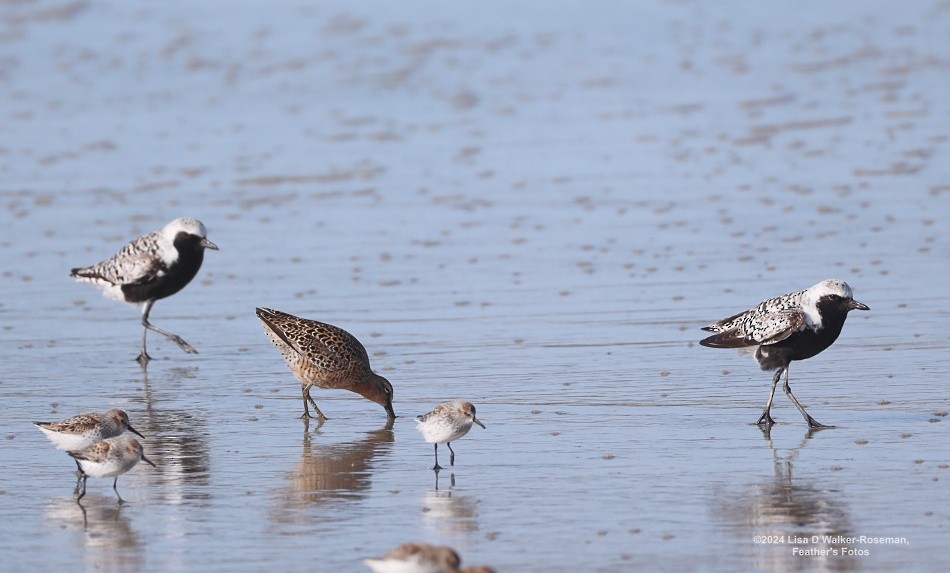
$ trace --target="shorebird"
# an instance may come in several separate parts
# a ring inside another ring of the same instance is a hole
[[[326,389],[342,389],[354,392],[382,406],[386,410],[389,420],[396,417],[392,408],[393,388],[387,379],[374,373],[371,368],[368,355],[363,345],[352,335],[339,327],[266,308],[257,308],[256,313],[262,322],[267,336],[277,346],[295,378],[301,382],[304,411],[300,418],[311,419],[308,403],[312,404],[320,421],[326,418],[310,395],[310,388],[314,386]]]
[[[109,438],[118,436],[128,431],[144,438],[141,434],[130,425],[129,418],[126,412],[120,409],[112,409],[104,414],[94,413],[83,413],[58,422],[33,422],[58,449],[75,451],[85,448],[99,441]]]
[[[438,464],[438,444],[443,443],[447,445],[450,451],[450,465],[454,465],[455,454],[451,447],[451,442],[459,439],[467,434],[475,423],[485,429],[484,424],[477,419],[475,406],[470,402],[459,400],[440,403],[431,412],[417,417],[417,429],[422,433],[426,443],[434,443],[435,461],[434,470],[444,469]]]
[[[461,559],[457,552],[448,546],[437,546],[418,542],[402,544],[380,557],[363,559],[364,563],[376,573],[494,573],[494,569],[486,566],[480,566],[460,567]]]
[[[141,444],[134,438],[127,436],[119,436],[100,441],[86,448],[76,451],[69,451],[68,454],[74,458],[80,466],[82,491],[78,496],[77,500],[82,499],[86,492],[86,481],[88,477],[115,477],[113,488],[117,495],[120,503],[125,503],[117,491],[117,482],[118,476],[127,472],[142,460],[155,467],[154,463],[145,456]]]
[[[108,298],[135,304],[141,303],[143,332],[141,349],[136,359],[144,368],[151,358],[146,351],[146,336],[148,330],[152,330],[172,340],[186,353],[197,353],[196,349],[180,337],[151,324],[148,319],[151,308],[156,301],[177,293],[195,277],[202,264],[205,249],[219,250],[217,246],[207,239],[206,229],[199,220],[191,218],[178,218],[167,224],[163,229],[138,237],[126,245],[113,257],[91,266],[71,269],[71,274],[77,281],[94,283]]]
[[[706,326],[704,330],[718,333],[700,341],[700,345],[716,348],[746,348],[753,353],[762,370],[774,370],[770,395],[764,410],[756,424],[769,427],[774,423],[770,411],[778,380],[785,374],[784,391],[805,419],[810,428],[828,428],[810,416],[792,393],[789,383],[788,372],[791,361],[811,358],[829,347],[838,337],[849,312],[853,310],[869,310],[868,306],[853,299],[852,289],[846,282],[836,279],[828,279],[804,290],[765,300],[756,307]]]
[[[58,449],[72,451],[84,449],[101,440],[118,436],[129,431],[145,439],[142,435],[130,425],[127,413],[120,409],[112,409],[104,414],[94,413],[83,413],[58,422],[33,422]],[[82,480],[82,469],[77,460],[77,479]],[[79,486],[77,480],[77,492]]]

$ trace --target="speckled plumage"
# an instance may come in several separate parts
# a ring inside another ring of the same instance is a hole
[[[129,431],[141,437],[143,436],[131,426],[126,412],[120,409],[112,409],[104,414],[96,413],[83,413],[58,422],[33,422],[59,450],[80,450],[102,440],[118,436]]]
[[[424,543],[407,543],[397,547],[380,557],[363,559],[363,562],[376,573],[458,573],[461,561],[459,556],[452,548],[445,546],[437,546]]]
[[[757,424],[771,426],[774,422],[769,414],[778,380],[785,374],[784,390],[812,428],[825,427],[814,420],[792,394],[788,379],[788,369],[791,361],[811,358],[829,347],[838,337],[849,312],[856,309],[868,310],[868,306],[854,300],[851,287],[843,281],[830,278],[807,289],[765,300],[756,307],[721,320],[702,329],[717,333],[700,341],[700,345],[717,348],[746,348],[754,351],[754,355],[763,370],[776,370],[769,399]]]
[[[343,389],[355,392],[383,406],[390,419],[395,418],[392,408],[393,389],[387,379],[372,372],[368,355],[363,345],[352,335],[339,327],[313,320],[306,319],[268,308],[257,308],[256,313],[262,322],[267,336],[277,346],[294,376],[301,382],[304,407],[303,418],[310,418],[308,402],[313,405],[319,418],[326,419],[308,392],[312,386],[327,389]]]
[[[425,442],[434,444],[435,456],[435,464],[433,469],[442,469],[438,463],[437,454],[438,444],[446,444],[450,450],[450,465],[454,465],[455,454],[451,447],[451,442],[461,438],[469,432],[473,424],[486,428],[476,417],[476,409],[472,403],[460,400],[455,400],[439,404],[429,413],[417,417],[417,428],[423,435]]]
[[[141,461],[156,466],[144,454],[141,444],[134,438],[127,436],[119,436],[100,441],[84,449],[67,453],[77,461],[81,471],[82,491],[77,498],[82,499],[86,491],[86,481],[88,477],[115,477],[113,487],[121,503],[123,501],[117,490],[117,478],[130,470]]]
[[[183,351],[190,353],[198,353],[194,348],[178,336],[157,327],[148,322],[149,313],[155,301],[171,296],[186,286],[196,275],[202,264],[205,249],[218,250],[217,246],[208,240],[205,226],[195,218],[179,218],[170,222],[162,229],[139,237],[127,244],[114,256],[91,266],[72,269],[71,276],[80,282],[89,282],[100,288],[106,297],[130,303],[142,303],[143,338],[138,360],[144,367],[150,358],[146,350],[146,335],[148,330],[153,330],[176,342]]]

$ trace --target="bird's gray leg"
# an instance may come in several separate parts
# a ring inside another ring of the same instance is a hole
[[[434,443],[435,459],[435,464],[432,469],[437,471],[443,469],[438,463],[438,443]]]
[[[185,353],[198,354],[197,350],[177,335],[164,330],[152,324],[147,320],[151,309],[155,301],[147,301],[143,307],[142,322],[143,327],[148,330],[152,330],[168,338],[177,344]],[[146,357],[145,350],[145,335],[143,332],[143,341],[142,352]]]
[[[115,477],[113,488],[118,498],[119,504],[122,504],[126,501],[122,499],[117,489],[117,482],[118,476]]]
[[[77,481],[76,485],[74,489],[74,495],[78,495],[80,487],[84,473],[78,461],[79,460],[74,460],[77,466],[76,477],[77,475]]]
[[[148,354],[146,348],[146,343],[148,328],[148,323],[147,318],[154,301],[148,301],[143,305],[142,312],[142,317],[143,333],[141,346],[139,355],[137,356],[136,361],[145,369],[151,358]]]
[[[454,461],[455,455],[454,451],[451,447],[451,446],[450,442],[445,443],[449,449],[451,453],[450,458],[450,465],[454,467]]]
[[[821,424],[809,415],[793,394],[790,388],[788,376],[788,370],[786,367],[786,376],[783,388],[785,392],[803,416],[808,424],[809,428],[818,429],[835,427],[833,426],[828,426]]]
[[[787,367],[782,367],[773,376],[771,390],[767,403],[763,412],[756,424],[761,426],[762,425],[772,426],[775,422],[770,415],[770,409],[774,398],[774,394],[779,380],[783,372],[787,372]]]
[[[88,475],[87,477],[84,473],[81,480],[82,486],[82,490],[79,494],[77,498],[77,502],[83,498],[86,493],[86,482]]]
[[[319,408],[310,394],[311,385],[302,385],[302,392],[304,407],[304,413],[300,418],[304,419],[314,417],[309,414],[308,401],[314,408],[317,414],[317,418],[322,422],[328,419],[325,416]]]

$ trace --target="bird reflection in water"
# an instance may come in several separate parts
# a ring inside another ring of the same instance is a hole
[[[305,428],[300,459],[288,475],[288,486],[277,491],[278,501],[272,512],[271,519],[280,524],[310,523],[320,521],[339,519],[341,514],[332,515],[327,513],[310,511],[313,507],[362,498],[368,494],[372,484],[373,466],[377,457],[388,453],[394,440],[393,426],[394,420],[389,419],[382,428],[366,433],[362,439],[343,443],[323,444],[318,441],[320,424],[311,433],[309,423],[305,424]]]
[[[160,381],[153,392],[147,370],[143,372],[144,396],[139,401],[143,403],[143,411],[135,416],[137,427],[146,437],[143,443],[146,453],[155,463],[158,468],[147,477],[151,483],[159,482],[156,490],[167,501],[196,500],[208,500],[211,496],[207,487],[210,483],[210,450],[208,444],[207,421],[195,412],[165,408],[161,406],[163,400],[162,393],[166,391],[181,391],[196,374],[196,369],[189,367],[175,367],[168,370],[168,378]]]
[[[459,495],[454,489],[456,485],[455,473],[451,473],[448,478],[448,484],[443,477],[440,490],[440,471],[436,470],[434,490],[427,492],[422,500],[422,508],[423,522],[426,528],[438,533],[451,532],[467,533],[479,530],[477,508],[478,500],[468,496]]]
[[[734,529],[739,539],[749,541],[755,569],[769,571],[847,571],[860,569],[859,557],[847,553],[855,548],[832,538],[854,537],[847,506],[841,500],[841,491],[822,487],[815,481],[792,477],[794,464],[800,452],[815,434],[813,430],[807,431],[798,446],[791,449],[785,457],[780,456],[771,439],[768,428],[761,428],[772,457],[774,476],[768,483],[751,483],[740,492],[717,492],[717,512],[723,522]],[[776,539],[775,543],[755,543],[753,539]],[[793,553],[795,547],[815,554]]]
[[[144,564],[144,556],[141,541],[134,529],[123,505],[115,503],[114,497],[98,493],[89,492],[83,505],[68,497],[56,497],[44,509],[45,518],[58,529],[62,527],[71,532],[82,532],[83,538],[85,567],[79,569],[110,572],[115,571],[123,572],[141,570]]]

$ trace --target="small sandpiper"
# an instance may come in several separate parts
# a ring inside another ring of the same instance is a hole
[[[163,229],[138,237],[126,245],[113,257],[92,266],[72,269],[71,274],[77,281],[93,283],[101,289],[106,297],[134,304],[141,303],[143,334],[140,352],[136,359],[144,368],[151,358],[146,351],[146,336],[148,330],[152,330],[172,340],[186,353],[197,353],[196,349],[180,337],[151,324],[148,319],[151,308],[156,301],[175,294],[183,288],[195,277],[201,266],[206,249],[218,250],[217,246],[207,239],[207,233],[204,225],[195,218],[178,218],[167,224]]]
[[[392,407],[393,389],[388,380],[372,371],[368,355],[363,345],[352,335],[339,327],[266,308],[257,308],[256,313],[262,322],[267,336],[277,346],[294,376],[301,382],[304,411],[300,418],[308,419],[312,417],[309,411],[308,402],[313,406],[320,421],[327,419],[310,395],[310,388],[341,389],[352,391],[380,405],[385,409],[390,420],[396,417]]]
[[[459,400],[455,400],[440,404],[427,414],[417,416],[417,429],[422,433],[426,443],[434,443],[435,459],[435,464],[432,469],[437,470],[443,469],[438,463],[438,445],[443,443],[447,445],[450,451],[450,465],[454,465],[455,454],[451,447],[451,442],[459,439],[467,434],[475,423],[485,429],[484,424],[477,419],[475,406],[470,402]]]
[[[128,414],[120,409],[112,409],[104,414],[94,413],[83,413],[58,422],[33,422],[58,449],[73,451],[80,450],[102,440],[118,436],[128,431],[144,438],[141,434],[130,425]]]
[[[147,458],[140,443],[134,438],[127,436],[119,436],[100,441],[82,450],[68,452],[78,463],[82,472],[81,481],[82,488],[76,500],[81,500],[86,492],[86,481],[88,477],[115,477],[113,488],[117,495],[120,503],[124,503],[117,489],[117,482],[118,476],[127,472],[142,460],[155,467],[154,463]]]
[[[399,546],[380,557],[363,559],[364,563],[377,573],[494,573],[494,569],[486,566],[480,566],[460,567],[461,560],[457,552],[448,546],[439,546],[418,542],[404,544]]]
[[[765,300],[756,307],[706,326],[704,330],[718,333],[700,341],[701,345],[716,348],[744,348],[753,352],[763,371],[775,370],[769,398],[757,425],[769,427],[774,424],[770,411],[778,380],[785,374],[784,391],[804,417],[810,428],[827,428],[809,415],[792,393],[789,383],[788,372],[791,361],[811,358],[829,347],[838,337],[849,312],[853,310],[869,310],[868,306],[853,299],[852,289],[846,282],[836,279],[828,279],[804,290]]]
[[[70,451],[80,450],[102,440],[118,436],[129,431],[145,439],[142,435],[130,425],[129,418],[126,412],[120,409],[112,409],[104,414],[94,413],[83,413],[58,422],[33,422],[58,449]],[[77,492],[82,478],[82,470],[77,460]]]

